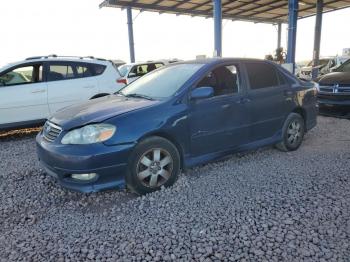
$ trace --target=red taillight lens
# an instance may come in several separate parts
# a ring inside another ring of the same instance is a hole
[[[127,84],[127,80],[123,78],[119,78],[121,79],[117,79],[117,83],[122,83],[126,85]]]

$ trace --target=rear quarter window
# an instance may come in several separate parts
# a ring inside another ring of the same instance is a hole
[[[288,82],[285,76],[284,75],[284,74],[277,70],[277,72],[276,70],[278,78],[279,84],[280,85],[284,85],[288,83]]]
[[[92,64],[92,71],[94,76],[102,75],[106,69],[106,66],[105,65],[97,64]]]
[[[89,77],[93,76],[93,73],[90,65],[88,64],[78,64],[75,66],[76,72],[76,78],[82,78]]]

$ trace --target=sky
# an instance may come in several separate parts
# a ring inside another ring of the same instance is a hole
[[[1,27],[0,50],[0,64],[18,61],[31,56],[54,54],[61,55],[91,56],[129,61],[128,34],[126,20],[126,11],[114,8],[98,8],[102,0],[0,0],[0,21]],[[204,18],[145,12],[140,13],[133,10],[136,61],[141,61],[172,58],[186,59],[193,59],[198,55],[212,56],[214,47],[213,32],[213,20]],[[266,54],[272,54],[277,44],[277,27],[269,24],[258,24],[246,22],[223,20],[223,57],[245,57],[264,58]],[[341,55],[343,48],[350,48],[350,12],[350,8],[324,14],[321,49],[321,56]],[[297,61],[312,59],[315,18],[313,17],[298,21],[297,47],[296,56]],[[282,45],[286,48],[287,32],[287,26],[284,24],[282,34]]]

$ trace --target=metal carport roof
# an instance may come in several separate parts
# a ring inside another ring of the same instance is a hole
[[[295,71],[296,36],[297,38],[297,20],[316,15],[313,60],[313,77],[318,76],[317,67],[319,61],[322,21],[322,14],[328,12],[350,7],[350,0],[182,0],[104,0],[99,7],[107,7],[126,8],[127,13],[130,53],[130,60],[134,63],[135,57],[133,31],[133,24],[132,9],[163,13],[170,13],[178,15],[185,15],[205,17],[214,17],[214,56],[222,56],[222,19],[236,20],[266,23],[278,24],[278,49],[280,45],[282,23],[288,23],[288,43],[286,61],[291,71]]]
[[[269,23],[284,23],[288,22],[288,0],[222,0],[222,18],[225,19],[247,21]],[[125,0],[106,0],[101,3],[100,7],[115,7],[120,8],[129,7],[144,11],[150,11],[162,13],[171,13],[179,15],[186,15],[206,17],[213,17],[213,0]],[[299,8],[298,15],[299,19],[309,17],[316,14],[316,6],[317,0],[303,0],[299,2]],[[328,12],[350,7],[350,0],[323,0],[323,12]]]

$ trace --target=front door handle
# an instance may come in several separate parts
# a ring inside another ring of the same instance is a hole
[[[38,90],[34,90],[30,93],[43,93],[47,91],[44,89],[36,89]]]
[[[284,92],[285,96],[289,96],[287,97],[293,96],[293,91],[287,90],[285,91]]]
[[[88,86],[84,86],[83,88],[90,89],[96,87],[93,85],[86,85]]]

